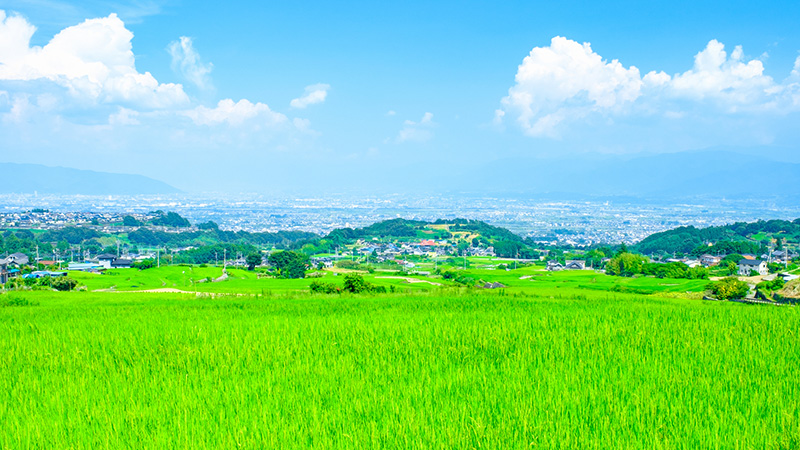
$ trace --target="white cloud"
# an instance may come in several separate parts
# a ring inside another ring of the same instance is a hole
[[[611,110],[623,104],[632,102],[639,97],[643,83],[636,67],[626,68],[616,60],[608,62],[592,51],[590,44],[583,44],[561,37],[554,37],[549,47],[535,47],[519,66],[515,79],[516,83],[502,101],[505,112],[514,112],[518,122],[527,134],[536,135],[546,134],[567,115],[582,115],[591,110]]]
[[[728,57],[721,42],[713,40],[695,56],[693,69],[671,76],[661,71],[652,71],[643,76],[635,66],[625,67],[617,59],[609,62],[593,51],[589,43],[582,44],[562,37],[554,37],[548,47],[535,47],[518,68],[515,85],[509,89],[509,94],[501,100],[502,108],[495,111],[494,124],[501,125],[505,117],[513,117],[526,134],[534,136],[560,137],[564,128],[570,123],[593,116],[619,116],[638,111],[648,114],[662,114],[671,118],[684,117],[684,111],[676,111],[676,107],[706,109],[722,114],[746,111],[762,111],[785,112],[798,109],[800,102],[799,90],[788,80],[781,85],[765,74],[762,60],[745,60],[743,49],[737,46]],[[800,58],[797,59],[793,74],[800,73]]]
[[[268,105],[261,103],[253,103],[245,99],[235,102],[231,99],[225,99],[218,102],[218,105],[214,108],[210,108],[203,106],[198,106],[191,110],[185,111],[183,114],[190,118],[198,125],[218,125],[224,123],[235,126],[239,126],[248,121],[252,120],[258,124],[265,125],[275,125],[283,123],[287,121],[287,117],[284,115],[271,110]]]
[[[433,120],[433,114],[426,111],[418,123],[410,120],[405,120],[403,126],[395,140],[396,143],[400,143],[409,141],[422,142],[430,140],[433,136],[432,128],[436,126],[436,124]]]
[[[306,87],[302,96],[291,100],[290,105],[292,108],[303,109],[310,105],[324,102],[327,96],[327,92],[331,87],[327,84],[315,84]]]
[[[36,29],[21,16],[8,16],[0,9],[0,68],[0,80],[30,81],[46,79],[64,87],[74,96],[102,103],[127,103],[150,108],[163,108],[188,103],[188,98],[180,84],[161,84],[149,72],[141,73],[137,71],[131,43],[133,35],[116,15],[112,14],[105,18],[89,19],[78,25],[66,28],[53,37],[45,47],[30,46],[30,40]]]
[[[213,65],[209,63],[205,64],[202,62],[200,56],[194,48],[192,38],[181,36],[178,41],[174,41],[167,47],[172,59],[172,70],[180,74],[186,79],[201,89],[207,89],[211,88],[211,83],[209,75],[212,69]]]
[[[140,121],[138,120],[139,112],[126,108],[120,107],[117,112],[109,116],[109,125],[139,125]]]
[[[670,85],[672,92],[675,96],[689,99],[698,102],[710,99],[722,102],[723,107],[733,111],[740,107],[749,107],[767,104],[773,100],[773,96],[779,90],[772,78],[763,74],[764,70],[763,63],[757,60],[743,61],[743,51],[741,46],[736,46],[729,58],[724,49],[724,44],[712,39],[707,47],[696,55],[693,68],[681,74],[677,74],[673,77]]]
[[[388,116],[392,116],[396,115],[396,112],[394,110],[390,110],[385,114]]]

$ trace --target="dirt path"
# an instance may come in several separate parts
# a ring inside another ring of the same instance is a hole
[[[103,292],[126,293],[191,293],[193,292],[179,290],[174,288],[161,288],[155,289],[141,290],[119,291],[112,287],[108,289],[98,289],[91,292]]]
[[[399,279],[404,280],[409,283],[427,283],[436,286],[441,286],[442,284],[440,283],[424,280],[409,277],[393,276],[377,276],[376,279]]]

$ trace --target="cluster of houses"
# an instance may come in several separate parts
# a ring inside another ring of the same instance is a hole
[[[798,256],[797,253],[780,250],[776,250],[759,256],[748,254],[744,254],[737,264],[737,275],[742,276],[749,276],[754,272],[760,275],[765,275],[769,273],[768,265],[771,263],[783,264]],[[691,267],[701,266],[706,267],[712,267],[718,265],[726,255],[710,255],[706,254],[695,260],[676,260],[682,262]]]
[[[32,278],[36,279],[46,277],[53,277],[66,276],[69,272],[60,270],[55,271],[43,270],[33,271],[29,273],[22,273],[22,268],[31,264],[31,260],[26,254],[20,253],[13,253],[4,258],[0,258],[0,284],[6,284],[12,278],[19,277],[27,279]],[[95,262],[85,262],[81,263],[73,262],[69,262],[67,270],[72,271],[99,272],[108,269],[116,269],[131,268],[133,263],[133,259],[126,257],[120,257],[110,254],[104,254],[97,257]],[[39,260],[38,263],[46,265],[56,265],[57,261]]]
[[[356,244],[358,254],[366,256],[375,254],[379,262],[389,260],[393,260],[400,256],[408,255],[433,257],[441,257],[451,255],[457,250],[451,244],[445,241],[437,241],[429,239],[413,243],[372,243],[360,240]],[[466,253],[471,256],[495,256],[493,247],[470,247],[466,249]]]

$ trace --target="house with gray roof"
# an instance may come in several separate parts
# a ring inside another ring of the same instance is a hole
[[[764,275],[768,274],[768,270],[766,261],[760,260],[741,259],[738,264],[738,272],[737,272],[739,276],[750,276],[751,272],[754,271],[760,275]]]

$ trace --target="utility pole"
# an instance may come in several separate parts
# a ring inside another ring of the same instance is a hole
[[[160,248],[157,248],[157,267],[160,268]]]

